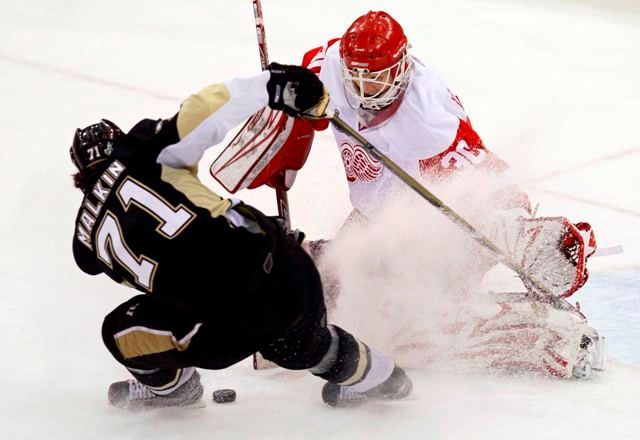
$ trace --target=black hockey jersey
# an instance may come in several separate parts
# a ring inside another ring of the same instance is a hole
[[[255,292],[260,288],[273,267],[277,244],[282,234],[275,222],[249,206],[221,198],[199,182],[193,169],[170,167],[156,163],[157,156],[166,146],[179,142],[176,118],[163,121],[143,120],[115,145],[109,164],[97,179],[91,190],[87,191],[77,216],[73,248],[75,260],[83,271],[90,274],[104,273],[118,282],[129,284],[139,290],[165,298],[173,302],[194,305],[229,305],[240,292]]]

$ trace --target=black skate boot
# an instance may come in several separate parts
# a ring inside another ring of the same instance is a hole
[[[406,374],[402,368],[395,366],[394,370],[389,378],[381,384],[368,391],[361,393],[354,391],[348,386],[343,386],[328,382],[324,386],[322,390],[322,398],[325,403],[334,407],[354,407],[362,404],[369,400],[396,400],[401,399],[409,395],[413,389],[413,385],[411,379]]]
[[[160,408],[174,407],[201,408],[205,406],[201,399],[203,395],[203,387],[200,381],[200,374],[196,371],[186,382],[174,391],[169,394],[162,396],[154,394],[150,389],[135,379],[131,379],[124,381],[116,382],[110,385],[108,393],[108,399],[110,404],[116,407],[132,411],[137,411]]]

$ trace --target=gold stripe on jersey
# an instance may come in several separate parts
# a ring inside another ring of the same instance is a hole
[[[179,340],[174,336],[172,332],[164,330],[158,330],[140,326],[131,327],[114,335],[115,342],[120,352],[125,359],[129,359],[142,356],[166,352],[172,350],[182,351],[186,350],[189,346],[193,337],[197,332],[202,324],[197,324],[186,336]]]
[[[365,374],[368,370],[370,361],[367,351],[367,347],[363,343],[356,339],[358,345],[359,357],[358,364],[356,370],[352,376],[338,385],[346,386],[355,384],[359,382],[363,379]]]
[[[219,109],[230,100],[230,94],[226,86],[222,83],[217,83],[209,86],[190,96],[184,100],[179,111],[177,121],[177,128],[180,139],[184,139],[190,132],[208,117]]]
[[[206,209],[210,212],[212,217],[224,216],[231,205],[230,200],[222,198],[203,185],[197,177],[191,170],[183,168],[177,169],[162,164],[161,179],[170,184],[177,190],[184,194],[189,200],[197,206]]]

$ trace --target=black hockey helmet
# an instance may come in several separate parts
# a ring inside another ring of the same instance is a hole
[[[83,129],[78,128],[75,133],[72,145],[70,149],[70,154],[72,161],[79,171],[83,171],[86,168],[108,158],[112,154],[115,141],[124,134],[115,124],[103,118],[100,122],[89,126]]]

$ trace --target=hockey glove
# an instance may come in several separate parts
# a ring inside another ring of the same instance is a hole
[[[580,223],[574,224],[565,218],[561,217],[542,217],[527,219],[520,218],[515,228],[505,227],[497,237],[496,243],[501,242],[500,238],[504,238],[503,242],[499,244],[522,266],[525,271],[540,281],[551,290],[552,294],[559,297],[568,297],[584,285],[588,278],[587,263],[588,258],[596,251],[596,241],[591,226],[587,223]]]
[[[267,87],[269,98],[269,106],[275,110],[281,110],[291,116],[313,119],[323,117],[328,103],[328,95],[322,83],[314,73],[303,67],[292,65],[283,65],[276,63],[272,63],[267,67],[271,74]]]

